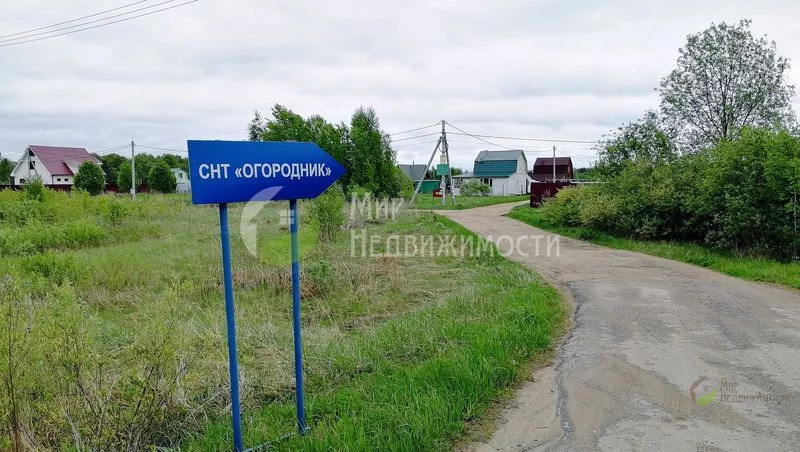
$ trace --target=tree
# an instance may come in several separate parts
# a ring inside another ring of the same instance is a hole
[[[272,109],[272,119],[264,119],[259,112],[255,112],[255,116],[248,127],[248,135],[250,140],[255,141],[312,141],[312,135],[305,119],[282,105],[276,104]]]
[[[129,159],[114,153],[98,157],[102,163],[102,168],[105,174],[105,179],[110,182],[117,183],[120,166]]]
[[[0,184],[9,184],[10,182],[11,174],[13,170],[14,164],[13,162],[6,158],[0,158]]]
[[[790,126],[795,121],[790,102],[795,87],[787,84],[784,74],[789,67],[789,61],[776,55],[776,44],[763,38],[755,39],[751,33],[749,20],[743,20],[732,26],[725,23],[714,25],[699,33],[688,36],[687,44],[680,50],[676,68],[660,82],[661,112],[683,131],[689,146],[702,146],[737,138],[744,127],[753,126],[773,128],[777,125]]]
[[[648,111],[642,119],[621,126],[609,137],[604,138],[600,143],[598,170],[603,176],[613,176],[619,173],[629,163],[641,163],[651,166],[661,163],[672,161],[678,156],[678,151],[673,138],[676,134],[675,130],[670,130],[660,119],[655,112]]]
[[[159,160],[158,158],[152,155],[145,153],[141,154],[136,154],[135,159],[135,167],[137,182],[138,185],[144,184],[148,179],[149,174],[151,169]]]
[[[100,166],[87,160],[80,165],[74,179],[74,186],[75,188],[84,190],[92,195],[96,195],[101,194],[105,186],[105,176],[103,171]]]
[[[177,186],[177,182],[174,174],[167,165],[167,164],[162,161],[157,161],[150,170],[148,177],[148,184],[151,190],[163,193],[171,193],[175,191]]]
[[[131,178],[131,165],[130,160],[126,160],[119,166],[116,182],[118,188],[120,192],[128,192],[132,189]]]
[[[380,197],[395,197],[399,195],[401,190],[400,184],[397,178],[393,176],[395,164],[395,156],[391,146],[389,136],[380,129],[380,123],[373,108],[359,107],[352,116],[350,130],[352,145],[352,182],[373,192]]]
[[[388,135],[380,129],[380,124],[374,109],[361,107],[353,114],[350,125],[342,123],[334,125],[318,115],[311,116],[305,119],[284,106],[276,104],[271,111],[271,117],[266,118],[256,111],[254,117],[248,125],[248,139],[255,141],[308,141],[316,143],[338,161],[347,171],[339,181],[347,194],[355,184],[381,197],[394,197],[399,195],[403,187],[403,181],[395,175],[395,155],[391,148]]]

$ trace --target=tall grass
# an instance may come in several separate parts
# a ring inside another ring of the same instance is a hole
[[[179,196],[140,197],[135,204],[123,199],[47,193],[31,214],[6,216],[0,223],[1,231],[73,227],[91,223],[102,235],[95,240],[57,242],[12,253],[0,262],[0,334],[20,340],[0,342],[0,361],[0,380],[18,382],[14,390],[0,389],[0,448],[63,449],[133,450],[155,446],[215,449],[229,447],[229,391],[216,209],[190,206]],[[444,447],[463,430],[465,422],[480,413],[501,388],[512,384],[525,361],[547,348],[563,314],[557,294],[529,272],[498,257],[462,259],[456,257],[414,258],[351,256],[347,233],[318,244],[312,223],[302,223],[302,242],[316,244],[303,250],[303,318],[310,419],[314,432],[310,439],[290,439],[278,447],[398,448],[407,446]],[[236,234],[232,235],[242,396],[248,444],[261,444],[293,429],[293,367],[288,260],[287,233],[280,221],[285,204],[272,204],[258,216],[258,242],[263,253],[252,257]],[[431,213],[406,213],[392,220],[356,223],[372,234],[469,234],[458,226]],[[19,193],[0,192],[1,199],[27,203]],[[241,209],[231,208],[231,223],[235,232]]]

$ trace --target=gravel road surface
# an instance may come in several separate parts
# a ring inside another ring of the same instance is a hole
[[[438,212],[485,237],[490,237],[512,259],[528,266],[562,289],[574,306],[572,325],[552,366],[541,370],[518,391],[516,399],[504,410],[497,432],[485,443],[470,445],[473,450],[704,450],[800,450],[800,291],[741,280],[692,265],[626,251],[614,250],[571,239],[556,236],[504,216],[513,207],[507,204],[467,210]],[[696,403],[714,399],[706,405]]]

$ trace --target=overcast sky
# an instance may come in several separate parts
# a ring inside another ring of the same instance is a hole
[[[359,104],[376,108],[384,129],[390,133],[430,124],[443,119],[471,133],[554,139],[595,140],[623,122],[637,119],[643,111],[659,104],[654,88],[673,67],[686,35],[706,28],[710,23],[752,18],[754,33],[777,41],[779,54],[795,61],[788,78],[792,84],[800,85],[800,3],[784,1],[529,1],[325,1],[201,0],[196,3],[106,27],[21,45],[0,47],[0,153],[13,158],[29,144],[80,146],[96,152],[135,141],[148,146],[185,149],[187,139],[245,139],[247,123],[256,109],[266,112],[278,102],[304,116],[320,114],[332,122],[347,121]],[[4,0],[0,9],[0,36],[27,30],[121,6],[135,0]],[[436,136],[396,142],[399,163],[423,162],[429,158]],[[479,150],[494,148],[467,137],[451,135],[451,154],[455,166],[470,167]],[[572,156],[581,166],[594,159],[590,144],[559,144],[559,154]],[[551,144],[490,140],[503,145],[527,150],[530,164],[536,155],[552,155]],[[132,8],[165,2],[150,0]]]

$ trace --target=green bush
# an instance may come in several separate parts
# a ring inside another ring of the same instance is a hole
[[[467,196],[487,196],[492,193],[492,189],[488,185],[476,180],[470,180],[462,185],[460,191],[462,195]]]
[[[148,183],[151,190],[162,193],[171,193],[175,192],[177,186],[177,182],[174,174],[167,165],[167,164],[162,161],[158,161],[150,170],[148,176]]]
[[[707,150],[674,158],[654,161],[645,159],[620,161],[616,173],[599,185],[564,189],[543,205],[543,216],[556,225],[589,227],[599,231],[636,239],[689,241],[739,253],[771,257],[783,260],[797,259],[800,252],[800,139],[787,133],[756,129],[746,129],[737,141],[725,141]]]
[[[83,190],[94,196],[99,195],[103,190],[105,186],[105,174],[100,166],[87,160],[80,165],[74,179],[74,188]]]
[[[401,197],[405,199],[410,199],[413,194],[415,190],[415,186],[414,181],[403,172],[399,167],[395,167],[394,176],[397,180],[397,184],[400,188],[399,192]]]
[[[31,178],[27,181],[23,187],[23,190],[27,199],[38,201],[42,201],[44,200],[47,189],[44,185],[41,178],[37,176]]]
[[[332,241],[342,228],[346,220],[344,208],[345,200],[342,188],[337,184],[329,188],[321,195],[313,200],[310,205],[310,216],[313,223],[319,229],[319,237],[321,241],[326,242]]]

